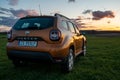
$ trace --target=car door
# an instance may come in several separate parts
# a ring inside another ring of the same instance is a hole
[[[76,33],[78,41],[77,39],[78,43],[77,41],[78,51],[78,52],[82,51],[83,43],[83,37],[79,31],[78,27],[75,25],[74,26]]]
[[[78,33],[73,23],[72,22],[68,22],[68,25],[71,32],[73,36],[75,48],[75,53],[77,53],[80,52],[81,48],[81,36],[78,30]],[[76,55],[77,55],[78,54],[76,54]]]

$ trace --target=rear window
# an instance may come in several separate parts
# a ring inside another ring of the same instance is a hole
[[[40,17],[38,18],[25,18],[27,19],[23,18],[25,19],[20,19],[13,27],[13,29],[18,30],[38,30],[48,28],[53,26],[54,24],[54,18],[52,17]]]

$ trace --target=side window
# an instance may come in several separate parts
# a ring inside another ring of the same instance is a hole
[[[75,33],[75,30],[73,24],[70,22],[68,22],[69,28],[71,32]]]
[[[63,20],[62,23],[62,27],[63,27],[68,30],[68,26],[66,22],[66,21]]]

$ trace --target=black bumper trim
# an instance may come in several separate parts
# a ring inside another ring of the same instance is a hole
[[[39,61],[50,61],[55,62],[55,61],[52,56],[48,53],[44,52],[38,52],[24,51],[20,51],[15,50],[7,52],[8,58],[12,60],[16,59],[25,60]]]

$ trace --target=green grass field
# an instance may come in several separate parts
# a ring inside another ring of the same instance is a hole
[[[37,63],[39,64],[32,63],[27,66],[18,68],[14,68],[14,67],[11,61],[9,60],[8,59],[6,53],[6,44],[7,42],[6,35],[4,35],[0,34],[0,80],[120,80],[120,37],[97,37],[89,35],[87,37],[87,55],[84,57],[78,57],[75,62],[75,65],[73,71],[67,74],[63,74],[60,70],[59,64],[45,64]]]

